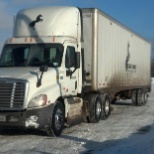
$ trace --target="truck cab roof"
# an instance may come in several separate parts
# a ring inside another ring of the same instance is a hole
[[[80,28],[80,17],[78,8],[74,7],[61,7],[59,6],[57,7],[53,6],[55,7],[42,7],[30,9],[27,9],[19,11],[16,17],[13,34],[13,37],[36,37],[41,36],[39,37],[46,36],[67,36],[71,37],[76,38],[78,37],[78,33]]]

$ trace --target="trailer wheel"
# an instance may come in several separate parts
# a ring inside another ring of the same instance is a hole
[[[132,93],[131,100],[132,98],[132,105],[136,106],[137,104],[137,90],[133,90]]]
[[[101,119],[104,120],[108,118],[110,116],[111,112],[111,102],[110,98],[108,94],[104,94],[106,95],[102,95],[101,98],[103,103],[102,106],[102,114]]]
[[[87,121],[91,123],[98,123],[100,121],[102,113],[102,103],[99,95],[90,95],[92,96],[88,97],[89,105],[89,116],[87,117]]]
[[[51,136],[57,136],[61,135],[62,131],[64,127],[64,118],[65,120],[64,112],[64,108],[61,102],[57,102],[54,108],[52,118],[51,126],[47,132],[48,135]]]
[[[144,103],[145,105],[148,101],[148,96],[149,96],[147,91],[145,89],[144,94]]]
[[[140,88],[137,92],[137,106],[141,106],[145,104],[144,97],[144,91],[141,89]]]

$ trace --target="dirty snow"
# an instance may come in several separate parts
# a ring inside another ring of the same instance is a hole
[[[111,116],[106,121],[102,121],[97,124],[93,124],[83,123],[79,125],[70,128],[66,128],[61,136],[56,138],[52,137],[48,137],[44,132],[36,130],[0,130],[0,153],[3,154],[79,154],[77,153],[84,154],[131,154],[154,154],[154,90],[150,95],[149,102],[145,106],[139,107],[132,106],[129,101],[122,101],[118,102],[113,106],[113,110]]]

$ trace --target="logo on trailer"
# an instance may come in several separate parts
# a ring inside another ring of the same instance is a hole
[[[42,17],[44,16],[41,15],[39,15],[35,18],[37,19],[29,23],[29,25],[34,31],[34,28],[37,22],[38,23],[43,21]]]
[[[125,67],[127,71],[129,67],[129,63],[128,63],[130,60],[130,45],[128,41],[127,48],[127,54],[125,64],[126,64]]]
[[[125,62],[125,67],[126,71],[136,71],[137,66],[135,64],[131,64],[130,61],[131,56],[130,53],[130,44],[128,41],[127,48],[127,54]]]

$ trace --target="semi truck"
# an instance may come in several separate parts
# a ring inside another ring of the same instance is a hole
[[[0,128],[29,128],[40,129],[46,131],[48,135],[60,136],[65,126],[69,126],[83,119],[91,123],[97,123],[103,119],[107,119],[111,113],[111,104],[120,99],[131,99],[133,106],[141,106],[147,103],[149,93],[151,89],[150,68],[150,60],[151,46],[149,42],[142,37],[97,8],[87,8],[81,9],[76,7],[58,6],[49,6],[20,10],[16,16],[12,37],[6,40],[1,54],[0,63]]]

